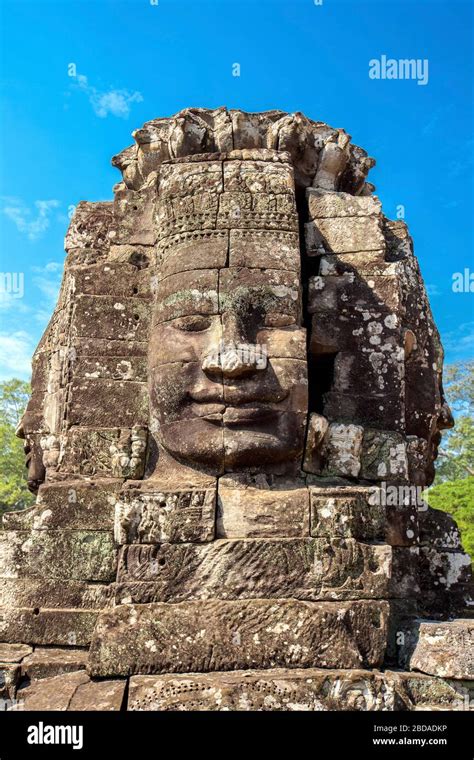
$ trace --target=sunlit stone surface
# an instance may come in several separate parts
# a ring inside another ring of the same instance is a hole
[[[297,115],[275,111],[253,114],[223,109],[187,109],[171,118],[152,120],[134,133],[135,143],[112,160],[122,174],[113,202],[79,203],[67,234],[65,271],[58,303],[33,359],[32,397],[19,429],[27,450],[30,488],[38,493],[37,504],[26,512],[6,514],[0,538],[0,698],[22,700],[26,709],[177,710],[342,710],[467,709],[472,675],[472,625],[463,617],[470,584],[470,563],[453,520],[419,502],[417,489],[431,483],[441,430],[453,423],[442,392],[442,350],[406,225],[386,218],[366,176],[374,161],[342,131]]]

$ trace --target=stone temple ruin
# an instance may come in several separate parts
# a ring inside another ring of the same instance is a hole
[[[473,676],[472,643],[474,628],[468,612],[470,566],[453,519],[419,501],[418,490],[431,483],[441,430],[453,424],[442,390],[442,350],[405,223],[386,219],[366,175],[374,162],[345,132],[296,114],[193,109],[147,123],[134,134],[135,143],[112,160],[122,174],[113,202],[79,203],[66,237],[67,260],[57,307],[33,358],[32,396],[18,432],[25,440],[31,489],[39,491],[34,507],[5,515],[0,539],[0,695],[29,709],[176,710],[383,710],[468,709]]]

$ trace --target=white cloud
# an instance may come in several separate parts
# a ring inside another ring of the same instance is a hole
[[[422,128],[422,134],[426,135],[430,135],[438,133],[442,131],[447,119],[453,111],[453,104],[448,104],[437,108]]]
[[[37,240],[49,228],[50,224],[52,210],[56,208],[60,205],[60,201],[55,199],[49,200],[38,200],[34,201],[35,212],[25,204],[21,199],[9,197],[2,197],[3,206],[1,211],[16,224],[17,229],[28,237],[32,241]]]
[[[14,311],[18,313],[28,311],[28,308],[23,301],[25,293],[25,278],[23,272],[0,272],[0,311],[5,312],[10,311]]]
[[[465,176],[473,165],[474,163],[474,154],[473,149],[474,143],[473,139],[469,139],[462,142],[457,146],[456,155],[461,157],[448,162],[446,165],[445,176],[450,179],[454,179],[462,175]]]
[[[471,358],[474,354],[474,321],[459,324],[458,329],[442,334],[442,342],[446,352],[450,352],[450,361],[463,358]]]
[[[43,314],[45,310],[52,310],[56,304],[61,282],[63,265],[58,262],[49,262],[43,267],[32,267],[32,270],[35,274],[33,278],[33,282],[39,289],[46,299],[41,305],[41,311]]]
[[[429,297],[435,297],[441,295],[441,292],[439,288],[436,284],[431,284],[427,283],[425,286],[427,293]]]
[[[23,379],[29,379],[31,372],[31,361],[35,345],[30,335],[24,331],[17,331],[10,334],[4,333],[0,333],[0,354],[2,357],[2,363],[0,373],[0,380],[10,379],[12,377],[19,377]]]
[[[16,296],[16,295],[8,291],[0,290],[0,311],[4,312],[11,311],[15,311],[18,313],[24,313],[29,311],[29,307],[22,301],[23,297]]]
[[[109,114],[121,118],[127,118],[130,113],[130,108],[133,103],[143,102],[143,97],[141,93],[137,91],[132,93],[125,89],[110,89],[105,91],[101,91],[89,84],[88,79],[85,75],[77,74],[75,81],[77,87],[87,95],[96,115],[101,118],[106,118]]]
[[[48,262],[43,268],[36,268],[38,272],[42,269],[42,270],[48,272],[62,272],[63,266],[64,265],[60,262],[55,262],[51,261],[53,262]]]

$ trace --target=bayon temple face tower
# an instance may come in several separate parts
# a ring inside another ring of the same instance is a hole
[[[32,398],[17,433],[25,439],[31,488],[39,493],[32,509],[6,514],[0,538],[0,655],[4,695],[23,699],[27,709],[350,710],[465,709],[474,668],[468,639],[474,635],[467,611],[471,570],[454,520],[419,501],[419,490],[432,482],[441,430],[453,424],[442,390],[442,350],[406,225],[386,218],[366,176],[374,161],[343,132],[298,114],[195,109],[148,122],[134,134],[135,143],[112,160],[122,173],[113,202],[79,203],[67,234],[65,271],[57,306],[33,358]]]

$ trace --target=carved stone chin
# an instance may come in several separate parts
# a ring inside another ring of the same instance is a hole
[[[253,114],[223,109],[186,109],[170,119],[155,119],[134,133],[135,143],[112,160],[123,174],[112,202],[79,203],[66,236],[67,259],[58,304],[33,358],[32,396],[17,433],[26,443],[29,488],[38,492],[37,504],[27,511],[5,514],[0,544],[0,663],[15,663],[4,681],[13,694],[22,672],[32,685],[22,691],[28,709],[85,709],[97,703],[117,710],[127,692],[129,709],[348,709],[352,710],[455,709],[474,668],[461,643],[473,634],[472,622],[462,619],[470,582],[470,564],[452,517],[420,504],[420,490],[431,483],[441,431],[454,423],[442,391],[443,354],[406,224],[386,218],[366,176],[374,161],[343,132],[297,114],[274,111]]]

